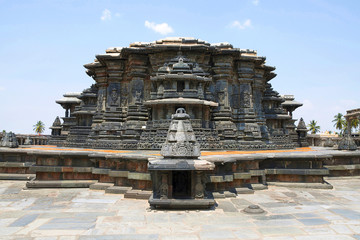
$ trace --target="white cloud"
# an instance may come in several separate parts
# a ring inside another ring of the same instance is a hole
[[[236,20],[231,23],[230,27],[235,28],[241,29],[242,30],[244,29],[253,26],[251,25],[251,21],[252,20],[248,19],[246,20],[242,23]]]
[[[259,0],[254,0],[252,1],[253,5],[258,6],[259,2]]]
[[[111,20],[111,11],[107,9],[105,9],[102,13],[102,15],[100,19],[103,21]]]
[[[4,91],[5,89],[5,87],[1,86],[0,87],[0,91]]]
[[[157,24],[154,22],[150,22],[146,20],[145,22],[145,26],[148,28],[153,30],[154,31],[163,35],[166,35],[170,33],[172,33],[175,31],[166,23]]]

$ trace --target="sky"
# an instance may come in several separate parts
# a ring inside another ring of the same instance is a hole
[[[64,117],[64,109],[54,102],[67,92],[80,92],[95,82],[85,72],[83,65],[92,62],[97,54],[103,54],[108,47],[126,47],[133,42],[149,42],[168,37],[192,37],[204,40],[210,43],[228,42],[237,48],[257,50],[258,56],[266,56],[267,65],[275,66],[277,77],[271,80],[273,88],[281,94],[294,94],[296,101],[302,102],[304,106],[294,111],[294,118],[298,119],[302,116],[307,124],[312,120],[316,120],[322,132],[328,130],[334,131],[332,120],[337,113],[345,114],[348,109],[360,108],[359,88],[360,84],[360,1],[305,0],[299,1],[277,0],[193,1],[172,1],[70,0],[44,0],[34,1],[0,0],[0,129],[17,133],[31,134],[35,123],[40,120],[45,123],[47,135],[56,116]]]

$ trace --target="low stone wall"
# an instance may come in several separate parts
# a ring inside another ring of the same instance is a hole
[[[329,176],[331,177],[348,176],[360,176],[360,152],[356,151],[357,152],[347,152],[346,156],[342,152],[334,153],[331,158],[327,158],[324,162],[324,167],[325,167],[330,170],[329,171]]]
[[[87,187],[95,182],[110,184],[127,189],[134,189],[148,191],[152,190],[152,181],[147,168],[148,159],[153,153],[145,152],[141,154],[113,154],[102,152],[80,151],[71,151],[33,150],[25,148],[14,149],[6,148],[0,148],[0,175],[3,180],[10,174],[19,176],[23,175],[36,174],[36,180],[28,183],[28,187]],[[351,152],[343,151],[322,150],[318,152],[295,153],[279,154],[238,154],[201,156],[201,158],[214,163],[216,168],[206,174],[206,187],[207,191],[220,192],[229,191],[234,193],[240,188],[252,188],[256,185],[264,186],[270,183],[284,183],[288,184],[299,183],[309,187],[324,184],[324,177],[351,176],[360,175],[360,151]]]
[[[49,141],[50,137],[50,135],[42,135],[24,134],[16,134],[16,137],[19,145],[24,145],[25,141],[29,136],[32,141],[32,145],[47,145]],[[2,131],[0,134],[0,139],[2,139],[3,135]]]
[[[35,172],[29,168],[35,164],[35,160],[34,156],[30,156],[27,152],[23,151],[17,151],[13,149],[9,148],[0,148],[0,179],[19,180],[28,180],[35,177]]]
[[[99,182],[109,182],[114,183],[115,186],[122,186],[131,187],[135,189],[144,190],[151,190],[152,188],[150,173],[147,171],[148,156],[130,156],[98,154],[91,154],[90,156],[92,162],[94,162],[96,167],[93,168],[93,174],[98,176]]]
[[[328,147],[337,146],[340,141],[341,141],[342,137],[336,137],[322,136],[319,134],[309,134],[307,135],[307,139],[309,146],[311,146]],[[360,138],[358,135],[354,136],[353,134],[353,138],[357,146],[360,146]],[[328,144],[331,143],[330,145]]]

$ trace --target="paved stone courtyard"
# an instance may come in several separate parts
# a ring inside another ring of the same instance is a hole
[[[107,194],[102,191],[83,189],[39,189],[23,190],[26,182],[20,181],[0,181],[0,239],[79,239],[83,240],[94,239],[240,239],[337,239],[360,239],[360,177],[327,180],[334,186],[334,190],[301,189],[270,186],[268,190],[257,191],[253,194],[247,195],[240,195],[236,198],[218,199],[216,210],[187,211],[170,211],[150,210],[147,200],[124,199],[123,195]],[[251,204],[258,204],[268,213],[260,215],[249,215],[240,211]]]

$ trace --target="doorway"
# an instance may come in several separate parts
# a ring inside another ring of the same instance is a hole
[[[190,198],[191,196],[191,172],[189,171],[173,171],[172,174],[173,195],[173,198]]]

